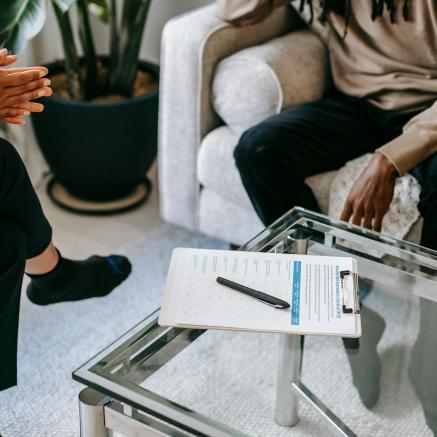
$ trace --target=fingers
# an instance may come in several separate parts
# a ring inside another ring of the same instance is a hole
[[[5,106],[10,107],[19,105],[25,102],[40,98],[40,97],[52,95],[52,91],[49,87],[45,87],[34,90],[25,92],[21,94],[12,96],[6,99]]]
[[[10,56],[6,56],[4,59],[0,60],[0,66],[4,67],[7,66],[8,66],[16,62],[18,58],[16,55],[8,55]]]
[[[46,74],[41,70],[31,70],[26,72],[8,74],[2,78],[2,85],[4,85],[6,91],[13,87],[17,87],[28,84],[36,84],[34,85],[41,84],[43,87],[43,82],[49,79],[41,79]]]
[[[24,94],[27,92],[31,91],[44,89],[50,85],[51,83],[49,79],[40,79],[40,80],[28,82],[23,85],[12,87],[8,87],[4,89],[4,91],[7,95],[12,96],[16,96]]]
[[[3,73],[11,74],[27,72],[32,71],[40,71],[44,73],[41,77],[46,76],[49,72],[47,68],[45,67],[39,66],[35,66],[33,67],[13,68],[11,68],[3,70]]]
[[[340,219],[344,221],[348,222],[353,212],[353,210],[351,202],[347,201],[343,209]]]
[[[372,222],[374,215],[374,211],[372,207],[367,206],[364,211],[364,217],[363,226],[368,229],[372,229]]]
[[[354,225],[361,226],[362,219],[364,215],[364,211],[361,207],[357,206],[359,207],[354,207],[354,210],[352,216],[352,222]]]
[[[352,201],[348,199],[345,205],[342,213],[340,219],[344,221],[349,222],[352,216],[352,223],[356,225],[361,226],[362,219],[364,214],[363,208],[356,205],[354,205],[353,201]]]
[[[382,222],[384,215],[384,214],[379,211],[376,211],[375,214],[373,222],[373,229],[378,232],[380,232],[382,227]]]
[[[13,108],[18,109],[22,109],[29,112],[42,112],[44,109],[44,105],[34,102],[23,102],[23,103],[13,106]]]
[[[15,124],[25,124],[23,117],[30,115],[31,112],[42,112],[44,109],[44,105],[34,102],[24,102],[20,104],[12,107],[0,109],[0,120]]]
[[[0,118],[7,118],[12,117],[25,116],[30,114],[30,112],[25,109],[17,108],[5,108],[0,110]]]
[[[10,65],[16,61],[17,60],[17,56],[15,55],[10,55],[9,56],[8,51],[5,47],[4,49],[0,50],[0,66],[6,66]]]
[[[46,85],[43,89],[45,93],[44,95],[47,97],[52,96],[53,92],[51,88],[47,86]]]
[[[385,214],[382,210],[372,208],[371,206],[364,207],[358,204],[354,205],[351,201],[346,202],[346,203],[342,213],[340,219],[348,222],[352,218],[352,223],[355,225],[360,226],[380,232],[381,231],[383,218]]]
[[[25,125],[25,121],[22,118],[18,117],[7,117],[1,120],[7,123],[19,125]]]

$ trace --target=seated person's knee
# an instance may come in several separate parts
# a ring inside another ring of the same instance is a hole
[[[0,173],[2,168],[7,168],[10,170],[14,167],[21,164],[21,159],[18,153],[15,148],[11,143],[4,139],[0,137]]]
[[[271,134],[271,128],[262,123],[249,129],[243,133],[234,151],[234,158],[238,168],[242,168],[255,165],[260,159],[273,140]]]
[[[16,221],[7,217],[0,216],[0,269],[7,268],[11,265],[19,263],[23,265],[23,270],[26,259],[26,242],[24,232]]]

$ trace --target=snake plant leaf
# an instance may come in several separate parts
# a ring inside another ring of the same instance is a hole
[[[77,1],[75,0],[52,0],[61,10],[64,13],[69,10],[72,5]]]
[[[19,53],[23,51],[28,41],[38,34],[41,30],[45,22],[46,16],[46,0],[1,0],[0,13],[0,48],[6,47],[12,53]]]
[[[88,9],[92,14],[96,16],[103,22],[107,24],[109,21],[109,8],[107,3],[106,0],[86,0],[87,6],[88,4]]]

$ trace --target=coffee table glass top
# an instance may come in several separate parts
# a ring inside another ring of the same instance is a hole
[[[355,434],[377,436],[400,435],[432,436],[431,427],[437,434],[437,252],[299,208],[295,208],[239,249],[250,251],[293,252],[297,240],[308,239],[308,254],[352,256],[358,260],[362,306],[363,335],[358,349],[345,344],[337,337],[306,336],[303,357],[302,380]],[[279,427],[274,420],[278,344],[278,335],[236,332],[192,330],[160,327],[157,323],[159,314],[157,310],[73,373],[74,379],[134,408],[139,419],[156,418],[171,427],[173,435],[242,435],[275,436],[336,435],[312,408],[301,402],[298,426],[291,428]]]

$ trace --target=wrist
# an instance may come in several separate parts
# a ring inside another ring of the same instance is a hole
[[[395,179],[399,176],[399,174],[397,169],[393,162],[384,154],[378,151],[374,154],[374,158],[376,161],[377,165],[381,172],[382,172],[389,177]]]

